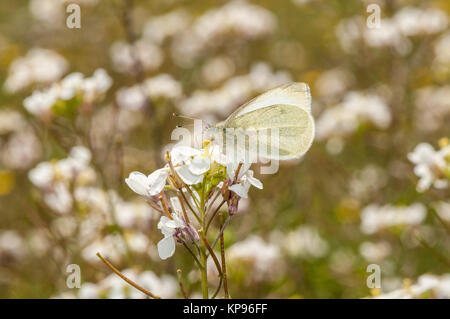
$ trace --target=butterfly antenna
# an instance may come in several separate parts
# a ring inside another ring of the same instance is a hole
[[[191,117],[182,115],[175,113],[171,114],[175,117],[180,118],[188,119],[194,121],[199,119],[197,118]]]
[[[182,115],[175,113],[171,114],[175,117],[185,119],[187,119],[192,121],[201,120],[204,124],[205,122],[206,130],[214,126],[206,121],[202,120],[198,118]],[[194,124],[190,124],[185,126],[183,125],[177,125],[177,127],[190,127],[194,126]]]

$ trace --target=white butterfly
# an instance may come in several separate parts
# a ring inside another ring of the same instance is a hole
[[[310,90],[307,84],[303,83],[292,83],[279,86],[260,95],[243,105],[236,110],[224,121],[217,124],[213,129],[213,135],[218,135],[225,141],[230,135],[239,132],[246,134],[250,132],[259,133],[270,131],[277,131],[277,142],[274,144],[272,139],[268,138],[263,142],[263,146],[273,150],[265,155],[266,158],[285,160],[298,158],[304,154],[310,147],[314,138],[315,129],[314,120],[311,114],[311,99]],[[244,150],[248,151],[252,143],[247,142],[237,146]]]

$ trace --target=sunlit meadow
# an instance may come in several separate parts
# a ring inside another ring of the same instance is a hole
[[[0,2],[0,298],[421,298],[450,298],[450,1],[378,0],[185,1],[179,0],[17,0]],[[273,88],[292,82],[306,82],[311,89],[315,136],[311,149],[299,159],[282,161],[276,174],[260,174],[261,162],[251,165],[226,162],[212,141],[206,139],[188,149],[170,138],[177,127],[191,129],[194,118],[211,125],[222,121],[243,103]]]

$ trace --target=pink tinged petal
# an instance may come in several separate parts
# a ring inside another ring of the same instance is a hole
[[[188,166],[189,169],[193,174],[198,175],[202,174],[206,172],[210,169],[210,162],[209,158],[206,157],[196,156],[191,162]]]
[[[230,185],[229,190],[230,190],[237,194],[239,196],[243,198],[248,198],[248,188],[243,186],[244,185],[239,184],[235,184],[231,186]]]
[[[200,154],[200,151],[196,149],[187,146],[181,145],[179,146],[175,146],[170,153],[171,158],[173,165],[177,165],[189,159],[193,156],[196,156]]]
[[[203,175],[196,175],[194,174],[189,170],[187,166],[180,166],[175,168],[175,169],[177,173],[183,181],[185,183],[188,185],[194,185],[200,183],[203,179]]]
[[[148,176],[149,190],[149,194],[152,196],[159,194],[163,189],[166,183],[166,180],[169,174],[169,173],[168,169],[164,168],[162,168],[155,171],[151,174]]]
[[[142,173],[135,171],[130,173],[129,177],[125,179],[126,184],[136,193],[143,196],[147,196],[148,195],[148,191],[149,185],[147,176]]]
[[[159,241],[157,245],[158,252],[161,259],[164,260],[174,255],[175,249],[175,241],[174,239],[171,235],[170,237],[166,237]]]

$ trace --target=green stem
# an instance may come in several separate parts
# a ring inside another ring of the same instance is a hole
[[[206,255],[204,249],[204,247],[202,247],[201,252],[201,262],[202,266],[201,271],[201,283],[202,289],[203,299],[209,299],[208,293],[207,276],[207,265],[206,261],[207,261]]]
[[[200,251],[201,259],[200,261],[202,266],[201,271],[201,283],[202,289],[203,299],[209,299],[208,287],[207,278],[207,264],[206,247],[204,241],[200,241],[201,247]],[[205,212],[204,207],[205,205],[204,200],[204,196],[205,184],[203,181],[202,193],[201,191],[200,201],[200,205],[199,209],[200,213],[200,221],[202,233],[205,225]]]

